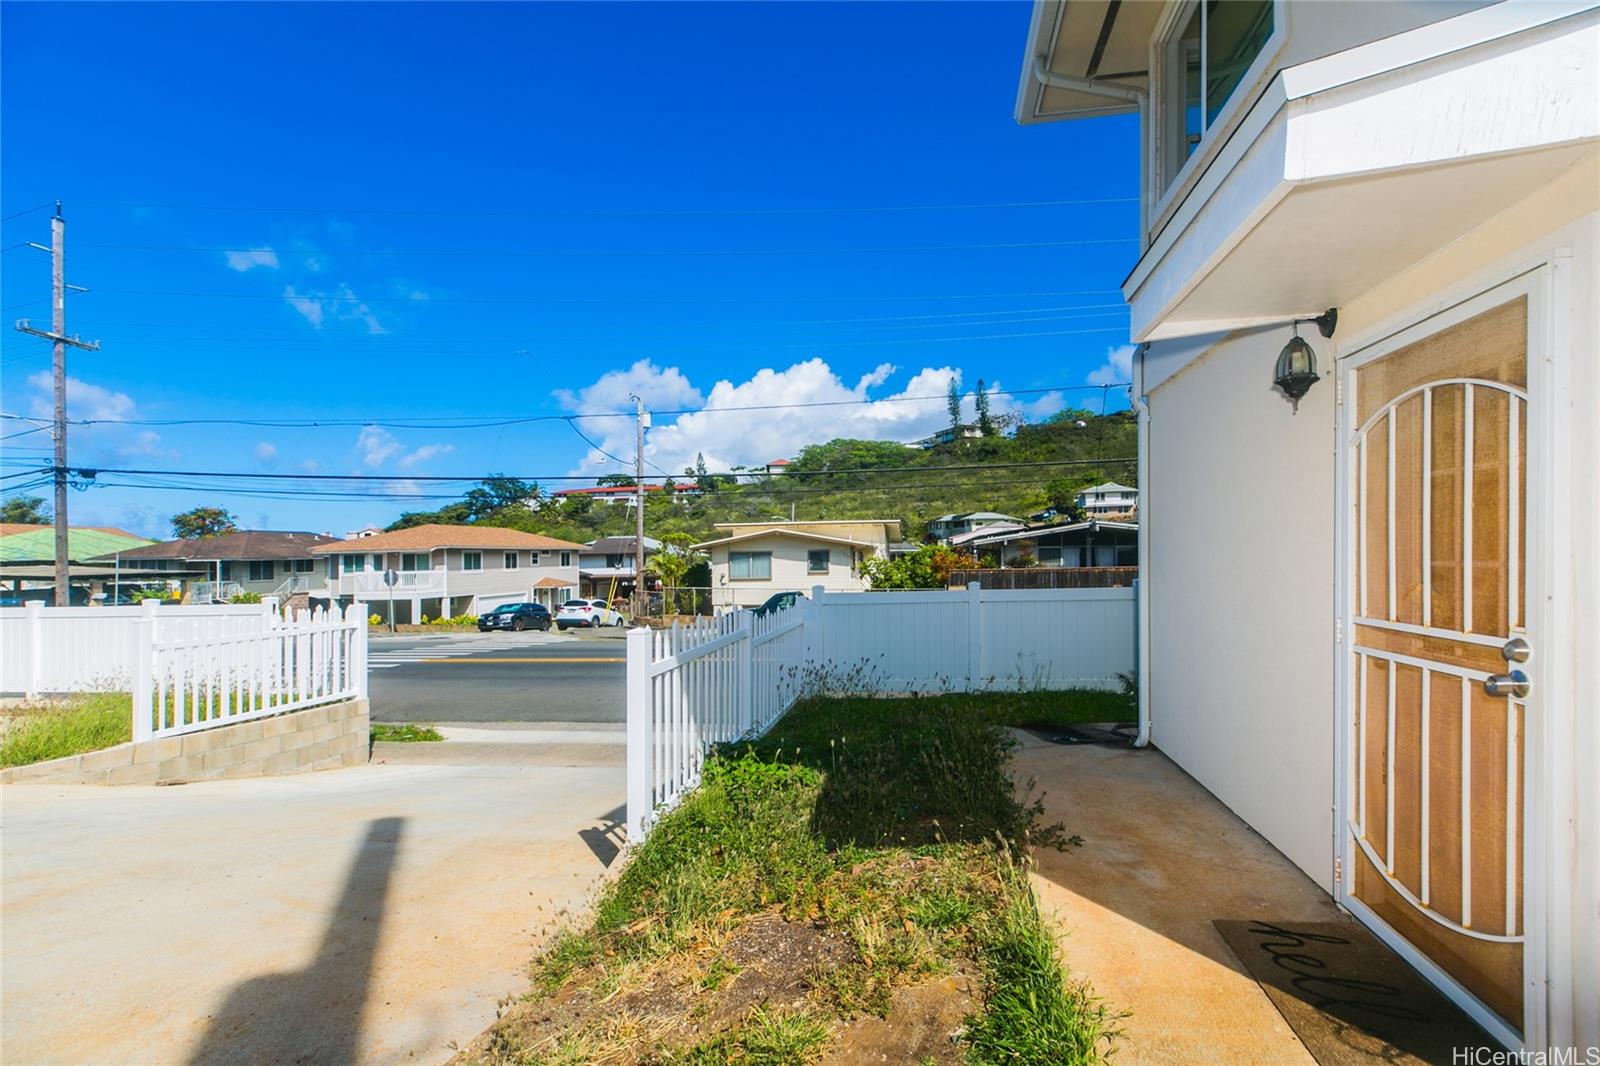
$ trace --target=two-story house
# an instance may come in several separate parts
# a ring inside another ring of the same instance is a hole
[[[1021,565],[1072,568],[1095,567],[1136,567],[1139,530],[1137,524],[1097,519],[1079,522],[1011,529],[973,538],[965,544],[966,549],[982,557],[992,554],[1001,568]]]
[[[580,595],[585,597],[622,598],[632,597],[635,583],[635,538],[631,536],[614,536],[596,539],[582,546],[579,556],[580,578]],[[661,548],[661,542],[646,536],[643,540],[646,561]]]
[[[1021,62],[1017,117],[1025,123],[1119,114],[1139,166],[1139,258],[1126,279],[1140,463],[1140,742],[1157,745],[1501,1042],[1528,1051],[1600,1047],[1600,655],[1600,131],[1600,7],[1592,3],[1037,0]]]
[[[345,543],[328,535],[299,531],[261,531],[238,531],[206,537],[173,540],[125,550],[101,557],[103,562],[114,562],[122,576],[130,580],[158,579],[178,571],[207,575],[200,580],[183,580],[185,600],[199,603],[226,602],[243,593],[277,597],[284,607],[306,607],[330,602],[327,571],[316,551],[320,547]]]
[[[726,535],[694,546],[710,556],[711,600],[715,608],[758,606],[774,594],[785,591],[807,592],[819,585],[830,591],[862,591],[868,587],[860,566],[866,558],[887,556],[891,545],[901,540],[900,520],[840,520],[756,523],[718,523],[713,527]]]
[[[972,532],[982,527],[998,525],[1021,525],[1021,520],[1013,516],[994,512],[975,512],[946,514],[930,521],[928,527],[928,534],[937,539],[948,542],[954,537]]]
[[[482,614],[504,603],[537,602],[553,608],[577,593],[580,544],[515,530],[483,526],[427,524],[319,547],[315,552],[325,560],[329,586],[341,605],[360,600],[387,621],[392,602],[395,622],[418,622],[424,617],[447,618],[462,614]]]
[[[1138,510],[1138,492],[1136,488],[1113,482],[1107,482],[1087,488],[1079,492],[1075,498],[1076,507],[1087,516],[1096,516],[1132,514]]]

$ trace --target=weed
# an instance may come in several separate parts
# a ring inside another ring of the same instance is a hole
[[[0,744],[0,766],[19,766],[102,749],[132,740],[132,717],[131,696],[126,693],[105,692],[75,696],[57,703],[26,705],[7,711],[12,723]]]
[[[659,1059],[661,1066],[722,1066],[732,1061],[746,1066],[797,1066],[815,1060],[829,1036],[827,1026],[820,1020],[804,1012],[778,1012],[756,1007],[740,1022],[726,1031],[692,1046]]]
[[[434,728],[426,725],[404,724],[372,723],[370,729],[370,737],[373,742],[431,742],[442,741],[446,739]]]

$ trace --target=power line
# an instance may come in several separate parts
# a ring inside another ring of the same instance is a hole
[[[558,258],[562,259],[667,258],[858,254],[917,254],[952,251],[1016,250],[1096,246],[1137,243],[1137,237],[1047,241],[899,246],[866,246],[819,248],[705,249],[520,250],[500,249],[345,249],[317,254],[423,258],[441,257],[464,258]],[[244,253],[261,250],[257,248],[226,246],[188,246],[141,244],[86,243],[77,247],[101,250],[181,253]]]
[[[53,206],[54,201],[47,201],[47,202],[1,217],[0,218],[0,223],[7,222],[41,210],[47,209]]]
[[[1101,198],[933,204],[826,206],[771,208],[584,209],[574,208],[527,210],[494,209],[476,210],[411,208],[338,207],[297,207],[254,205],[222,205],[103,201],[82,201],[87,206],[221,212],[226,213],[416,215],[455,217],[673,217],[882,213],[910,213],[926,211],[987,210],[1092,206],[1137,203],[1138,197]]]
[[[641,297],[614,296],[603,298],[534,297],[504,298],[452,297],[429,296],[425,302],[498,305],[592,305],[615,307],[622,304],[667,305],[868,302],[874,303],[1040,298],[1116,293],[1116,289],[1046,290],[999,293],[978,293],[927,295],[863,295],[724,297],[691,296]],[[285,300],[281,293],[233,293],[166,290],[108,289],[96,285],[96,292],[109,295],[231,299]],[[306,294],[296,294],[327,303],[397,303],[414,306],[418,301],[409,296],[357,296]],[[48,300],[40,300],[0,309],[0,313]]]
[[[616,411],[590,411],[560,415],[488,416],[476,421],[463,421],[442,417],[429,417],[294,419],[73,419],[72,424],[95,425],[182,426],[189,425],[236,425],[263,428],[322,428],[378,426],[383,428],[432,430],[494,428],[517,424],[589,418],[632,418],[632,413]],[[947,394],[916,396],[895,396],[841,400],[650,410],[652,416],[673,416],[790,409],[818,408],[893,403],[947,401]],[[1061,385],[1023,389],[985,389],[987,395],[1017,397],[1063,392],[1099,391],[1127,387],[1127,381],[1108,385]],[[46,420],[14,413],[0,412],[0,419],[42,422]]]

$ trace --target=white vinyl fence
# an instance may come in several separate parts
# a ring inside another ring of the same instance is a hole
[[[138,741],[185,733],[367,695],[367,624],[364,604],[353,604],[342,611],[298,611],[282,616],[273,604],[182,606],[149,602],[133,607],[54,608],[35,604],[0,611],[0,690],[32,696],[90,691],[129,691],[133,699],[133,738]]]
[[[629,840],[642,841],[659,810],[670,807],[698,783],[705,754],[712,745],[762,734],[808,689],[887,693],[1055,690],[1074,688],[1115,688],[1136,669],[1137,588],[983,590],[975,583],[958,590],[827,593],[820,587],[788,609],[760,617],[743,610],[663,630],[634,629],[627,637],[627,795]]]
[[[161,634],[204,632],[217,637],[265,630],[274,611],[271,604],[169,605],[150,600],[135,606],[78,607],[47,607],[37,602],[21,607],[0,608],[0,692],[35,696],[90,691],[130,691],[137,659],[139,626],[145,617],[154,617]]]
[[[197,731],[367,695],[367,623],[364,605],[358,603],[339,610],[296,611],[289,618],[269,613],[267,626],[252,632],[227,632],[224,628],[201,624],[158,627],[157,618],[142,619],[133,685],[134,740],[138,741]]]

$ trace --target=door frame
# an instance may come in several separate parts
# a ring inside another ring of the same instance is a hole
[[[1550,823],[1551,741],[1547,708],[1556,656],[1540,652],[1552,648],[1550,563],[1555,546],[1551,516],[1554,448],[1558,426],[1552,399],[1556,302],[1552,295],[1556,262],[1545,257],[1475,286],[1464,295],[1411,310],[1356,340],[1335,362],[1336,427],[1334,811],[1335,902],[1357,918],[1507,1048],[1544,1048],[1546,1024],[1546,828]],[[1521,1033],[1509,1026],[1449,974],[1405,940],[1353,894],[1358,848],[1347,825],[1354,801],[1351,782],[1353,629],[1356,613],[1353,567],[1357,533],[1354,516],[1356,373],[1360,367],[1519,297],[1527,299],[1527,437],[1524,550],[1526,561],[1524,604],[1527,637],[1535,651],[1535,684],[1524,704],[1524,747],[1520,836],[1523,876],[1523,1014]]]

